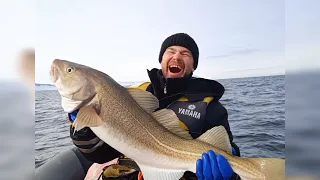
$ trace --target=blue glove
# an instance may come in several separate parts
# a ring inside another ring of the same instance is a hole
[[[196,169],[196,174],[199,180],[217,180],[230,179],[234,173],[230,165],[224,156],[220,155],[216,156],[215,152],[213,150],[209,150],[208,153],[203,153],[202,158],[202,159],[197,160]],[[234,148],[233,149],[232,147],[232,152],[235,156],[236,152]]]
[[[76,118],[77,114],[79,110],[76,110],[71,113],[70,114],[71,121],[74,122]]]
[[[232,153],[235,157],[237,153],[235,149],[234,148],[233,146],[232,149]]]

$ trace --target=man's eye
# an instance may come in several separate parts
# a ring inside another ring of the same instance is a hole
[[[174,54],[174,52],[172,51],[167,51],[168,54]]]

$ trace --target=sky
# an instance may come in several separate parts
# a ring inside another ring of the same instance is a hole
[[[158,57],[160,47],[164,39],[174,33],[183,32],[193,37],[199,46],[199,64],[195,74],[202,77],[216,79],[284,74],[286,69],[296,70],[301,67],[306,68],[320,67],[319,56],[320,25],[315,23],[319,14],[315,5],[306,4],[302,1],[292,0],[289,4],[279,0],[245,1],[220,1],[204,0],[200,2],[180,0],[171,1],[167,0],[149,1],[142,0],[132,1],[112,1],[102,0],[88,1],[82,0],[28,1],[17,0],[13,1],[1,2],[0,11],[1,22],[6,27],[1,37],[5,39],[1,44],[3,49],[11,45],[11,51],[4,52],[8,57],[18,50],[21,46],[36,46],[36,83],[50,83],[49,71],[51,62],[56,58],[64,59],[89,66],[102,71],[112,76],[115,80],[123,82],[148,80],[147,69],[160,68]],[[14,78],[14,74],[10,73],[14,66],[1,66],[1,77]],[[12,23],[19,18],[20,23]],[[12,30],[10,29],[19,29],[19,33]],[[14,32],[13,37],[7,35]],[[14,36],[15,41],[11,41]]]
[[[18,55],[22,48],[29,47],[33,47],[36,45],[35,20],[35,3],[29,3],[33,1],[27,0],[14,0],[10,1],[0,1],[0,44],[1,54],[0,77],[0,81],[17,80],[21,80],[17,71],[17,63]]]

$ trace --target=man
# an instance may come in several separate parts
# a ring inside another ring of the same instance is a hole
[[[159,100],[159,109],[167,108],[173,110],[177,115],[182,123],[181,127],[188,131],[193,138],[197,138],[202,134],[213,127],[223,125],[228,132],[234,155],[240,156],[239,148],[232,142],[233,138],[228,121],[228,115],[227,111],[219,101],[224,92],[224,87],[216,81],[192,77],[193,73],[197,68],[198,64],[199,51],[196,42],[188,35],[184,33],[177,33],[165,39],[161,47],[159,55],[159,63],[161,63],[161,70],[155,68],[148,72],[150,82],[144,83],[136,87],[153,93]],[[121,156],[122,154],[111,147],[107,144],[108,142],[103,143],[89,128],[85,128],[73,135],[74,129],[71,125],[70,130],[70,135],[75,145],[80,148],[86,158],[94,162],[101,164],[112,160]],[[232,179],[237,179],[238,176],[233,172],[228,163],[224,158],[220,156],[216,157],[213,151],[209,151],[208,154],[204,153],[202,159],[198,160],[197,165],[197,175],[200,180],[204,177],[211,178],[228,177],[233,176]],[[197,176],[189,171],[184,174],[185,179],[189,179]],[[73,121],[76,116],[76,112],[69,115],[70,120]],[[136,173],[131,177],[136,177],[142,173]]]

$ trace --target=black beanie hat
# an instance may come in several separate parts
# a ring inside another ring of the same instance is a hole
[[[192,37],[185,33],[176,33],[166,38],[162,44],[160,51],[159,57],[159,61],[161,64],[162,58],[162,57],[164,53],[168,47],[176,45],[177,46],[181,46],[186,48],[191,51],[194,61],[194,69],[196,69],[198,65],[198,61],[199,53],[198,47],[196,43]]]

